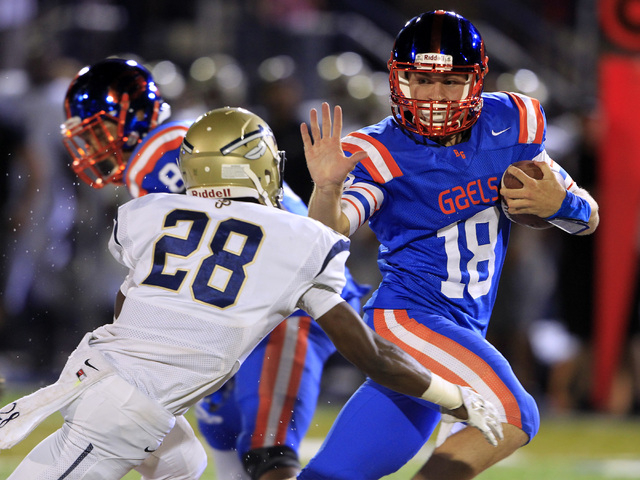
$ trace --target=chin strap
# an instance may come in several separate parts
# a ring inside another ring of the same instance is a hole
[[[268,194],[264,189],[261,184],[259,179],[255,173],[251,169],[248,165],[242,165],[243,170],[249,179],[253,182],[258,193],[263,202],[267,206],[272,207],[276,206],[272,202]]]

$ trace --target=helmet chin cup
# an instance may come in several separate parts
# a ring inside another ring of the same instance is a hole
[[[450,104],[439,102],[419,102],[416,107],[417,117],[422,124],[427,126],[431,125],[437,128],[444,128],[445,125],[448,119],[451,115],[450,110]]]

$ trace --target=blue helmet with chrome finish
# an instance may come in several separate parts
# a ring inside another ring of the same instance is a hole
[[[81,69],[69,86],[64,102],[64,109],[67,120],[62,127],[63,141],[73,159],[72,168],[82,180],[95,188],[100,188],[109,183],[121,184],[126,162],[122,152],[131,151],[150,130],[170,116],[170,107],[163,100],[150,72],[134,60],[111,58]]]
[[[451,135],[470,128],[478,118],[482,107],[481,95],[484,77],[488,71],[488,58],[485,54],[484,43],[478,31],[471,22],[454,12],[438,10],[421,14],[413,18],[405,24],[396,37],[389,61],[392,112],[395,119],[400,126],[412,132],[429,137],[439,137]],[[411,98],[408,83],[408,74],[416,71],[465,76],[465,93],[459,101],[447,101]]]

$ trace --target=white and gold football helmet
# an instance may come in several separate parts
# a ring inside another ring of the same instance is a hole
[[[279,207],[282,196],[283,171],[285,160],[284,152],[278,150],[274,135],[270,127],[262,118],[243,108],[224,107],[210,111],[202,115],[192,124],[184,138],[179,155],[179,164],[188,195],[210,198],[254,198],[264,205]]]

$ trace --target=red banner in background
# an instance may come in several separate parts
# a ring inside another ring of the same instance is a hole
[[[640,57],[628,55],[603,55],[600,60],[599,98],[602,116],[602,141],[599,148],[598,175],[598,190],[593,192],[600,207],[601,223],[596,233],[595,284],[595,302],[593,342],[594,348],[592,400],[595,408],[606,411],[610,401],[613,379],[618,369],[622,352],[627,347],[626,336],[635,288],[638,259],[638,220],[640,216]]]
[[[603,31],[610,40],[616,45],[636,52],[640,51],[640,0],[600,0],[598,12],[601,26]]]

